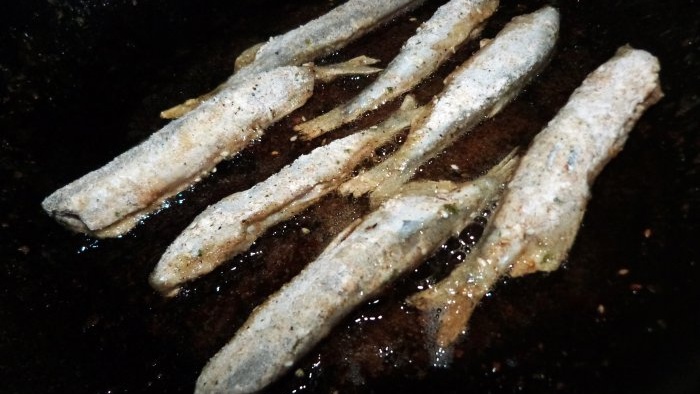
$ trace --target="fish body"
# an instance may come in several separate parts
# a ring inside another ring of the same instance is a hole
[[[162,117],[170,119],[179,117],[198,106],[202,102],[221,89],[242,83],[262,72],[269,71],[277,67],[292,65],[301,65],[330,54],[381,25],[385,21],[422,4],[425,0],[349,0],[321,16],[284,34],[270,38],[266,43],[254,46],[239,56],[236,72],[212,92],[173,107],[160,113]]]
[[[445,88],[432,102],[426,116],[415,124],[401,148],[388,159],[342,186],[340,191],[345,194],[361,195],[372,191],[373,198],[381,201],[394,193],[403,184],[409,180],[422,164],[437,155],[459,137],[485,119],[498,113],[546,64],[554,48],[559,28],[559,15],[556,9],[547,6],[533,13],[517,17],[507,24],[501,32],[447,78]]]
[[[358,118],[364,113],[374,109],[410,90],[432,73],[463,43],[478,32],[481,25],[494,13],[498,6],[498,0],[451,0],[436,11],[432,18],[421,25],[414,36],[405,43],[400,52],[388,65],[375,81],[354,98],[348,102],[319,117],[296,126],[295,129],[306,139],[314,138]]]
[[[197,381],[196,393],[248,393],[260,390],[280,376],[329,332],[335,324],[357,306],[375,295],[389,283],[424,260],[451,236],[455,235],[492,202],[512,172],[517,160],[510,156],[485,176],[467,184],[457,185],[450,182],[423,182],[412,184],[409,190],[387,201],[377,210],[347,228],[324,250],[319,257],[251,314],[232,340],[209,361]]]
[[[114,237],[129,231],[140,219],[159,207],[163,200],[185,189],[227,157],[236,153],[261,136],[267,127],[306,102],[313,92],[314,74],[310,67],[282,67],[261,74],[235,87],[225,89],[184,117],[169,123],[140,144],[120,155],[104,166],[59,189],[44,200],[42,206],[52,216],[71,229],[100,237]]]
[[[150,278],[151,285],[165,295],[175,295],[182,283],[209,272],[228,259],[245,250],[270,227],[296,215],[333,190],[351,176],[353,170],[377,148],[393,139],[398,132],[409,127],[412,121],[422,110],[409,98],[396,113],[379,125],[332,142],[300,157],[277,173],[247,190],[233,194],[210,206],[197,217],[168,248],[160,260]]]
[[[329,54],[339,49],[377,27],[384,21],[421,4],[424,0],[351,0],[342,4],[325,14],[303,25],[284,34],[273,37],[256,51],[254,58],[249,64],[243,67],[225,83],[234,84],[244,80],[261,71],[267,71],[279,66],[294,65],[300,65]]]
[[[549,124],[536,136],[509,183],[503,199],[475,249],[448,277],[432,288],[413,296],[409,301],[430,316],[440,309],[436,342],[441,346],[450,346],[465,328],[469,317],[480,300],[502,275],[518,276],[537,271],[556,270],[572,246],[590,196],[591,185],[605,164],[621,150],[631,129],[645,109],[657,101],[661,96],[658,77],[659,61],[647,52],[623,46],[614,57],[590,74]]]
[[[312,94],[316,79],[331,80],[343,75],[376,73],[379,69],[370,66],[377,60],[361,56],[342,63],[324,66],[309,64],[302,66],[284,66],[260,73],[235,86],[227,86],[210,97],[195,110],[169,123],[142,143],[122,154],[109,163],[60,189],[45,199],[42,205],[49,214],[71,229],[99,237],[115,237],[129,231],[141,219],[157,209],[165,199],[178,193],[211,172],[220,161],[237,153],[262,136],[268,127],[304,104]]]

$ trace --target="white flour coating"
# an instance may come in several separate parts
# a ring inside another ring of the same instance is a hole
[[[267,71],[279,66],[292,65],[300,65],[331,53],[365,34],[369,31],[380,26],[382,21],[422,4],[425,0],[350,0],[321,16],[299,27],[279,36],[273,37],[256,51],[254,60],[248,65],[242,68],[225,83],[229,84],[238,83],[261,71]]]
[[[169,135],[177,133],[188,134],[178,130],[184,126],[200,129],[218,121],[202,114],[212,110],[215,103],[204,105],[211,97],[228,96],[233,92],[252,88],[251,80],[262,84],[277,83],[276,89],[269,89],[273,93],[289,96],[284,99],[263,104],[249,94],[235,94],[238,123],[248,121],[259,131],[292,110],[276,109],[280,104],[302,104],[296,95],[307,92],[284,81],[274,82],[278,75],[274,68],[290,65],[300,65],[330,53],[379,26],[383,21],[422,4],[424,0],[350,0],[316,19],[286,33],[272,38],[259,47],[243,67],[212,93],[168,110],[173,118],[183,116],[199,106],[208,107],[189,119],[204,119],[206,123],[198,126],[185,119],[167,125],[147,141],[118,157],[114,161],[59,190],[43,201],[43,208],[60,222],[73,230],[101,237],[115,237],[127,232],[143,217],[157,208],[162,200],[179,192],[214,167],[222,150],[209,157],[209,152],[204,153],[205,159],[195,157],[175,165],[182,167],[173,173],[163,168],[163,164],[170,166],[167,155],[157,149],[158,143],[174,144]],[[143,162],[155,167],[141,167],[138,163],[144,153],[149,150],[160,153]],[[270,112],[266,105],[272,109],[273,121],[265,121],[266,115],[254,111]],[[191,163],[206,162],[200,169]],[[134,159],[138,162],[132,166],[128,162]],[[225,122],[222,117],[215,126]],[[112,172],[122,172],[117,176],[112,176]],[[202,144],[198,141],[189,145]]]
[[[412,303],[429,314],[441,309],[437,339],[439,346],[449,346],[465,328],[469,317],[480,300],[503,274],[518,276],[539,270],[546,271],[556,270],[566,256],[576,236],[590,195],[590,186],[605,164],[621,150],[629,132],[645,109],[661,97],[658,78],[659,66],[658,60],[647,52],[623,46],[614,57],[589,75],[547,127],[536,136],[509,184],[502,201],[485,231],[482,239],[466,260],[438,285],[411,298]]]
[[[467,184],[458,185],[448,182],[421,182],[413,184],[405,192],[386,202],[377,210],[344,230],[322,253],[319,257],[281,289],[255,310],[230,342],[210,359],[197,381],[196,393],[250,393],[260,390],[280,376],[329,332],[336,323],[354,308],[371,297],[400,275],[407,272],[424,260],[451,236],[458,234],[461,230],[495,199],[515,167],[516,159],[510,156],[485,176]]]
[[[527,243],[535,243],[547,251],[540,260],[524,257],[507,264],[515,264],[510,274],[517,275],[542,270],[554,270],[565,257],[574,239],[590,196],[590,186],[604,166],[622,149],[630,131],[644,110],[660,98],[658,79],[659,65],[657,59],[646,52],[623,46],[615,57],[592,73],[574,93],[566,104],[542,132],[537,135],[508,189],[501,212],[494,219],[494,225],[503,232],[510,231],[517,218],[522,223]]]
[[[387,66],[374,82],[353,99],[325,114],[295,127],[305,138],[313,138],[356,119],[366,112],[374,109],[410,90],[432,73],[447,59],[452,55],[459,46],[469,38],[474,36],[486,19],[492,15],[498,6],[498,0],[452,0],[439,8],[431,18],[420,26],[415,34],[405,43],[400,52]]]
[[[425,118],[413,127],[404,145],[387,160],[342,186],[341,192],[358,196],[374,190],[373,198],[380,200],[392,195],[402,184],[409,180],[422,164],[436,156],[456,139],[486,118],[498,113],[547,62],[556,42],[559,26],[559,14],[553,7],[545,7],[531,14],[516,17],[492,40],[446,79],[446,88],[432,101],[432,109]]]
[[[422,4],[425,0],[349,0],[321,16],[303,25],[284,34],[270,38],[268,42],[254,46],[243,52],[236,61],[236,72],[226,81],[212,92],[203,95],[171,108],[160,114],[165,118],[177,118],[196,107],[209,97],[225,87],[243,83],[260,72],[268,71],[280,66],[301,65],[330,54],[381,25],[385,21]]]
[[[140,144],[117,157],[113,161],[58,190],[44,200],[42,207],[59,221],[73,230],[106,237],[119,235],[131,229],[141,217],[156,209],[164,199],[183,190],[215,167],[218,162],[239,151],[262,135],[267,127],[303,104],[312,94],[314,82],[313,72],[308,67],[283,67],[261,74],[233,88],[227,88],[184,117],[171,122]]]
[[[226,260],[245,250],[270,227],[294,216],[333,190],[350,176],[354,168],[373,153],[375,149],[391,140],[399,131],[408,128],[420,111],[412,100],[406,100],[401,109],[380,125],[332,142],[300,157],[266,180],[245,191],[236,193],[209,207],[196,218],[168,248],[160,260],[150,278],[151,285],[162,293],[168,295],[175,295],[182,283],[208,273]]]

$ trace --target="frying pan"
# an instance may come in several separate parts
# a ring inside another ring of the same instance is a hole
[[[231,337],[253,308],[303,268],[340,229],[369,210],[366,201],[331,196],[294,219],[274,227],[249,250],[206,277],[187,285],[177,298],[165,301],[147,286],[147,275],[166,247],[202,208],[233,192],[246,189],[314,147],[314,142],[290,142],[292,125],[350,97],[369,82],[370,78],[349,78],[319,86],[309,104],[271,128],[263,139],[220,167],[218,173],[169,201],[169,206],[120,239],[98,240],[63,230],[40,210],[40,201],[53,190],[110,160],[163,125],[158,111],[211,89],[231,73],[234,56],[249,46],[304,23],[339,3],[325,0],[283,1],[51,0],[2,4],[0,63],[1,86],[0,183],[0,393],[191,393],[202,365]],[[500,115],[480,126],[420,171],[421,178],[463,180],[479,175],[514,146],[524,146],[544,126],[583,78],[624,44],[648,50],[661,59],[664,99],[642,116],[622,153],[608,165],[595,183],[584,222],[570,256],[559,271],[503,281],[479,307],[448,368],[431,366],[419,317],[402,301],[426,281],[445,275],[480,235],[483,223],[468,227],[459,238],[452,239],[422,266],[354,312],[267,392],[431,392],[700,393],[700,263],[698,249],[700,86],[700,8],[696,0],[575,1],[502,1],[501,8],[483,34],[490,38],[512,17],[551,2],[562,12],[562,32],[556,53],[547,69]],[[321,62],[367,54],[388,62],[422,19],[427,19],[442,1],[430,1]],[[477,48],[470,43],[417,90],[423,103],[441,89],[441,79]],[[328,137],[335,138],[387,115],[378,111]]]

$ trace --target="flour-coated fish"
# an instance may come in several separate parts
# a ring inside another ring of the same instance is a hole
[[[223,89],[187,115],[169,123],[143,142],[120,155],[104,166],[59,189],[42,202],[43,208],[57,220],[73,230],[100,237],[115,237],[127,232],[141,219],[158,208],[165,199],[183,190],[214,169],[220,161],[238,152],[260,137],[269,126],[305,103],[312,93],[316,78],[329,78],[346,73],[369,73],[378,71],[366,65],[373,63],[373,59],[361,57],[339,65],[319,67],[312,65],[279,67],[256,75],[244,82]]]
[[[306,139],[310,139],[357,119],[363,114],[376,108],[410,90],[431,74],[470,37],[474,37],[484,22],[494,13],[498,6],[498,0],[452,0],[439,8],[431,18],[420,26],[415,34],[405,43],[400,52],[388,65],[376,80],[351,100],[320,116],[307,122],[298,125],[294,128]]]
[[[380,164],[341,186],[340,192],[358,196],[372,191],[372,198],[380,201],[392,195],[404,183],[410,179],[422,164],[439,154],[456,139],[485,119],[496,114],[542,69],[549,59],[557,38],[559,27],[559,15],[556,9],[548,6],[530,14],[516,17],[494,38],[448,77],[445,88],[432,102],[426,116],[413,126],[404,144],[396,153]]]
[[[455,235],[492,203],[511,174],[517,160],[511,155],[482,178],[460,185],[449,182],[417,182],[403,193],[387,201],[378,209],[347,228],[326,248],[318,258],[264,303],[256,308],[231,341],[209,360],[197,381],[196,393],[248,393],[260,390],[280,376],[329,332],[335,324],[357,306],[374,296],[393,280],[412,269],[431,254],[451,236]]]
[[[301,65],[330,54],[381,25],[385,21],[422,4],[425,0],[349,0],[321,16],[301,26],[281,35],[270,38],[266,43],[257,45],[245,51],[237,61],[237,70],[229,79],[211,93],[189,100],[182,104],[164,111],[160,116],[170,119],[179,117],[198,106],[201,102],[225,87],[244,82],[259,73],[271,70],[277,67],[291,65]]]
[[[657,59],[645,51],[622,47],[614,57],[590,74],[546,128],[537,135],[522,160],[506,190],[503,199],[475,249],[448,277],[433,287],[410,298],[410,302],[430,316],[437,316],[436,342],[441,347],[449,347],[465,329],[474,308],[503,274],[517,276],[536,271],[549,271],[557,269],[566,256],[577,234],[590,194],[591,185],[606,163],[621,150],[630,131],[645,109],[661,98],[658,76],[659,64]]]
[[[291,218],[336,189],[338,185],[350,177],[353,170],[379,147],[393,139],[398,132],[409,127],[412,121],[420,112],[412,98],[407,98],[400,110],[379,125],[332,142],[300,157],[277,173],[247,190],[233,194],[212,205],[195,218],[191,223],[168,248],[158,263],[150,278],[151,285],[164,295],[175,296],[182,283],[196,278],[209,272],[233,256],[248,249],[253,242],[271,226]]]

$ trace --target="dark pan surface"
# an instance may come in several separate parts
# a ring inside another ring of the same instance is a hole
[[[316,96],[304,107],[270,129],[266,136],[191,190],[181,193],[162,211],[119,240],[98,240],[66,232],[41,211],[39,202],[53,190],[110,160],[163,125],[157,114],[162,109],[210,89],[230,74],[234,57],[248,46],[294,27],[331,8],[335,1],[220,1],[53,0],[4,3],[0,8],[0,293],[0,393],[189,393],[203,364],[232,336],[251,310],[316,256],[335,233],[368,210],[366,201],[329,197],[294,219],[273,228],[249,250],[205,278],[192,283],[175,299],[163,300],[149,288],[146,277],[168,244],[204,207],[233,192],[250,187],[319,143],[289,142],[292,125],[353,95],[371,79],[351,78],[318,87]],[[552,1],[562,11],[562,35],[552,63],[516,101],[425,167],[419,177],[458,180],[476,177],[516,145],[526,146],[585,76],[626,42],[660,57],[665,98],[642,117],[623,151],[598,177],[583,225],[569,258],[561,271],[502,282],[478,309],[449,369],[431,367],[417,316],[401,302],[427,279],[444,274],[480,233],[480,226],[471,226],[417,270],[386,290],[380,297],[352,313],[292,371],[269,389],[270,393],[314,392],[645,393],[700,393],[700,262],[699,258],[700,158],[700,5],[696,0]],[[427,19],[442,1],[430,2],[324,61],[366,54],[388,61],[421,20]],[[505,1],[483,34],[489,38],[514,15],[532,11],[548,1]],[[468,44],[417,92],[421,103],[440,90],[442,78],[477,47]],[[387,115],[380,111],[328,137],[334,138]]]

